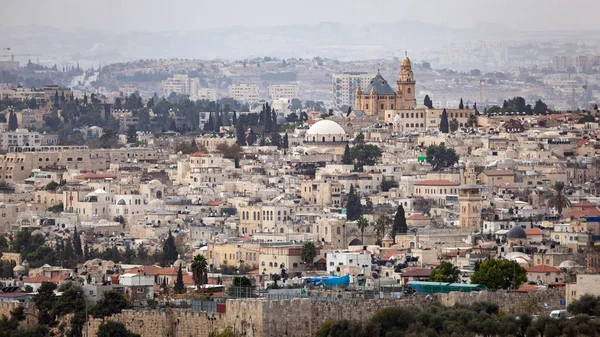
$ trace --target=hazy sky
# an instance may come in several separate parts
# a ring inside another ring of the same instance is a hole
[[[191,30],[238,25],[277,25],[327,22],[361,23],[388,22],[399,20],[412,20],[445,25],[457,28],[472,27],[479,22],[501,23],[510,28],[522,30],[583,30],[598,29],[596,15],[600,9],[600,1],[596,0],[292,0],[125,0],[0,0],[0,25],[42,24],[66,29],[91,28],[112,31],[172,31]]]

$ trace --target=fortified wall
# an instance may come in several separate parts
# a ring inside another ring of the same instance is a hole
[[[108,319],[123,323],[128,329],[143,336],[190,337],[194,336],[209,337],[211,333],[230,328],[241,336],[254,337],[279,337],[283,336],[312,337],[325,321],[331,319],[344,319],[362,321],[368,320],[376,311],[386,307],[397,306],[411,306],[420,307],[429,302],[438,302],[443,305],[466,304],[478,301],[486,301],[498,304],[501,311],[511,314],[524,313],[544,315],[555,309],[560,308],[560,301],[564,299],[564,290],[549,290],[531,293],[486,292],[474,293],[456,293],[432,295],[427,298],[420,296],[409,296],[398,299],[355,300],[324,302],[302,299],[283,300],[249,299],[228,300],[226,313],[193,312],[189,309],[172,309],[139,311],[127,310]],[[94,318],[90,323],[89,336],[95,336],[98,328],[102,321]]]
[[[10,312],[15,308],[21,306],[25,306],[25,320],[21,324],[22,327],[31,327],[37,324],[37,311],[32,303],[22,304],[24,303],[10,302],[0,302],[0,318],[3,316],[10,317]]]

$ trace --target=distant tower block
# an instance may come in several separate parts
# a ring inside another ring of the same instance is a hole
[[[458,187],[459,193],[458,199],[460,208],[460,214],[459,218],[460,222],[461,230],[470,231],[480,230],[481,220],[481,211],[482,207],[481,196],[481,190],[486,186],[478,185],[465,185]]]

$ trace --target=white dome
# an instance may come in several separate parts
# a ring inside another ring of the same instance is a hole
[[[309,135],[346,135],[344,129],[337,123],[333,121],[327,120],[321,120],[316,123],[310,127],[306,134]]]

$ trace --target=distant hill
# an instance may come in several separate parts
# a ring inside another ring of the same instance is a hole
[[[534,35],[536,39],[557,36],[550,33],[512,34],[510,29],[498,24],[482,24],[470,29],[452,29],[444,26],[414,21],[396,21],[398,22],[376,24],[330,23],[261,27],[231,27],[189,32],[136,32],[114,33],[95,30],[76,30],[68,31],[50,27],[36,25],[15,27],[0,26],[0,47],[11,47],[15,53],[32,53],[41,54],[41,62],[62,64],[79,60],[83,64],[102,64],[139,59],[158,58],[241,59],[253,56],[302,57],[320,56],[345,60],[368,59],[379,57],[403,56],[405,50],[409,50],[413,56],[422,57],[428,50],[464,40],[502,40],[519,38],[524,39]]]

